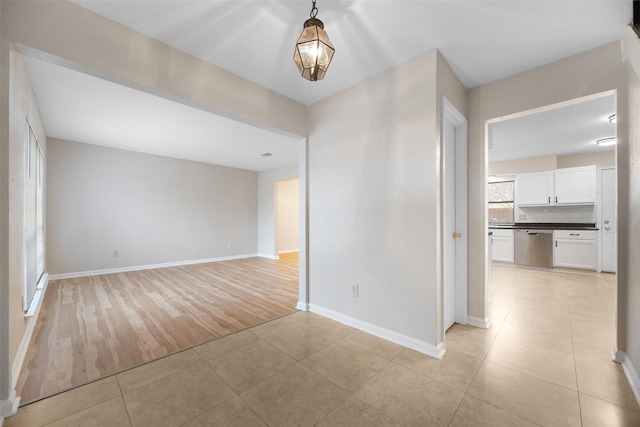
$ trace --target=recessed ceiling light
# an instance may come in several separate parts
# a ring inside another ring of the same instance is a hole
[[[611,114],[613,115],[608,116],[608,118],[611,124],[612,123],[616,123],[617,121],[617,119],[616,114]]]
[[[273,155],[273,153],[266,152],[260,155],[263,157],[268,157]]]
[[[602,138],[595,141],[598,146],[610,146],[616,144],[616,138],[614,137],[605,137],[607,138]]]

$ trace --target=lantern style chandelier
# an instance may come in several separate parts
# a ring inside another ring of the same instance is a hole
[[[302,32],[295,46],[294,59],[298,69],[303,78],[312,81],[322,80],[324,77],[334,54],[335,50],[332,43],[324,29],[324,23],[316,18],[318,11],[316,4],[316,0],[312,0],[312,8],[310,14],[310,18],[305,21]]]

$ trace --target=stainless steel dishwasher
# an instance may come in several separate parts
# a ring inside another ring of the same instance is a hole
[[[516,229],[515,234],[514,248],[515,254],[515,264],[536,267],[540,267],[551,268],[553,261],[553,245],[552,230]]]

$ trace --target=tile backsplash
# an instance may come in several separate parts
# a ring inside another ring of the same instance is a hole
[[[516,208],[515,217],[515,222],[560,223],[597,223],[595,204],[590,206],[578,206],[556,207],[524,207]],[[527,215],[525,220],[519,219],[521,215]]]

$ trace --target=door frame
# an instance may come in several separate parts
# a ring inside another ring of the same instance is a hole
[[[617,196],[618,192],[618,183],[617,170],[616,166],[597,166],[597,183],[598,201],[596,217],[598,221],[596,225],[599,229],[598,260],[598,272],[602,272],[604,265],[604,230],[602,226],[603,216],[603,170],[613,170],[615,178],[615,213],[614,217],[616,222],[616,242],[614,246],[616,263],[616,271],[613,273],[617,273],[617,258],[618,254],[617,235],[617,224],[618,202]]]
[[[441,324],[442,337],[445,337],[444,308],[445,262],[453,261],[456,265],[455,296],[455,322],[466,325],[468,321],[468,202],[468,190],[467,176],[468,172],[467,160],[468,144],[468,121],[453,105],[446,97],[442,95],[442,114],[441,135],[442,137],[445,122],[452,124],[456,131],[456,145],[455,166],[456,172],[455,199],[456,203],[455,214],[456,229],[462,236],[455,240],[456,247],[454,260],[445,260],[444,244],[447,240],[451,241],[450,236],[444,236],[444,226],[441,227],[441,246],[442,260],[441,271],[442,277]],[[443,173],[442,177],[440,202],[442,219],[446,218],[449,213],[445,211],[443,200],[446,185]],[[441,153],[444,153],[445,138],[441,138]],[[447,159],[443,157],[443,166]]]

